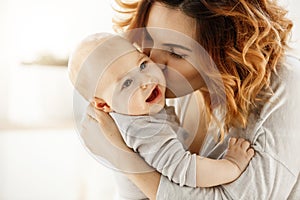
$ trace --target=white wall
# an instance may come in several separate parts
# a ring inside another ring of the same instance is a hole
[[[42,126],[50,121],[58,122],[67,119],[71,120],[72,116],[72,88],[69,82],[66,68],[29,66],[21,66],[19,62],[33,60],[40,52],[49,52],[56,55],[57,57],[66,58],[70,52],[75,43],[84,36],[93,32],[103,31],[112,32],[111,24],[112,12],[109,0],[88,0],[84,1],[62,0],[1,0],[0,3],[0,75],[0,129],[21,126]],[[46,121],[42,122],[46,117]]]
[[[0,129],[1,127],[1,122],[5,124],[7,116],[8,98],[9,92],[8,85],[10,76],[9,69],[9,62],[11,58],[8,56],[11,56],[7,53],[7,49],[10,45],[7,39],[9,36],[8,32],[6,31],[6,27],[8,27],[9,21],[7,18],[7,1],[9,0],[3,0],[1,1],[0,12],[0,26],[2,27],[0,33],[0,85],[0,96],[1,100],[0,107]]]
[[[112,200],[115,195],[115,189],[112,171],[95,161],[87,152],[80,143],[77,134],[72,130],[66,129],[64,130],[31,130],[5,131],[0,134],[0,158],[1,162],[0,167],[0,199],[3,200],[103,200]]]
[[[80,143],[75,129],[70,122],[72,118],[72,96],[73,90],[68,79],[66,67],[30,66],[21,66],[19,61],[32,59],[40,51],[50,51],[60,57],[65,57],[76,42],[86,34],[98,31],[111,31],[111,11],[107,0],[87,0],[83,1],[63,0],[0,0],[0,133],[0,200],[37,200],[41,199],[48,200],[72,200],[76,199],[87,200],[112,199],[115,194],[114,180],[112,175],[112,171],[95,161],[87,152]]]
[[[281,4],[285,6],[289,12],[288,15],[294,22],[293,32],[292,36],[291,45],[295,49],[293,54],[298,57],[300,58],[300,11],[299,13],[300,7],[300,1],[298,0],[280,0]]]

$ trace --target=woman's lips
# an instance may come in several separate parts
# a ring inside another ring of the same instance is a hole
[[[146,100],[147,103],[156,103],[161,97],[161,92],[158,86],[158,84],[152,91],[150,95]]]

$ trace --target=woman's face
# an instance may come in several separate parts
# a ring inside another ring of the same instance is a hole
[[[146,25],[147,31],[151,37],[153,43],[149,55],[152,60],[160,65],[163,71],[167,81],[167,89],[166,96],[171,97],[182,96],[199,89],[205,85],[203,79],[195,66],[195,62],[196,53],[194,48],[196,35],[196,22],[193,18],[189,17],[180,11],[179,10],[171,9],[159,3],[154,3],[150,9],[148,21]]]

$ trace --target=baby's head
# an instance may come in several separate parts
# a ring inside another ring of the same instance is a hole
[[[88,36],[80,42],[71,55],[68,63],[69,75],[72,83],[78,92],[87,100],[93,103],[96,108],[108,112],[114,111],[119,113],[131,115],[138,115],[149,114],[149,112],[157,112],[165,105],[165,78],[160,68],[155,64],[144,54],[140,52],[128,41],[120,36],[104,33],[97,33]]]

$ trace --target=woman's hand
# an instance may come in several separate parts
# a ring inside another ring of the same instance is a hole
[[[90,104],[87,109],[87,117],[90,121],[94,120],[99,124],[99,128],[102,133],[109,142],[117,148],[129,152],[134,152],[128,147],[127,147],[114,121],[111,116],[107,113],[99,110],[95,108],[92,104]]]
[[[87,108],[85,116],[80,126],[79,133],[84,144],[92,155],[100,162],[105,165],[115,170],[128,173],[137,173],[148,172],[153,171],[153,168],[148,165],[139,155],[133,152],[130,148],[126,146],[116,125],[110,115],[104,112],[98,110],[94,108],[94,107],[91,103]]]
[[[97,110],[90,104],[87,109],[85,117],[81,124],[81,129],[78,131],[84,144],[96,160],[109,167],[113,169],[118,171],[125,172],[129,179],[139,187],[145,195],[151,199],[155,199],[156,194],[160,179],[160,174],[158,173],[151,167],[137,154],[132,151],[132,149],[128,148],[124,142],[118,129],[112,118],[107,113]]]

